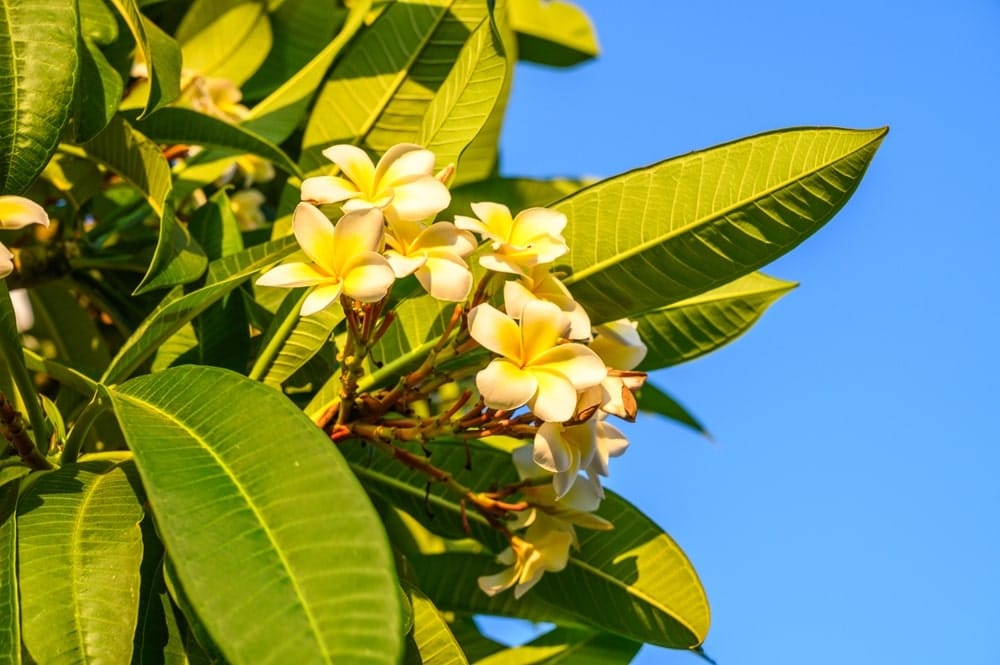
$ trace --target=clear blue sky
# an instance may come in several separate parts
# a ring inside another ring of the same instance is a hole
[[[829,225],[766,272],[803,285],[775,305],[749,334],[713,355],[652,377],[690,407],[716,436],[714,445],[677,427],[649,420],[628,429],[633,447],[612,466],[611,486],[626,495],[675,536],[699,570],[712,604],[714,621],[705,648],[721,665],[878,663],[992,665],[1000,664],[1000,364],[996,347],[1000,322],[1000,226],[995,199],[1000,177],[1000,4],[994,1],[826,2],[759,0],[754,3],[584,0],[604,47],[600,60],[567,71],[520,66],[505,136],[502,168],[506,175],[607,175],[754,133],[794,125],[891,126],[891,131],[855,197]],[[696,665],[690,654],[645,648],[636,662]]]

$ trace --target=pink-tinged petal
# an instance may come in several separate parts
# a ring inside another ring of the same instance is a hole
[[[322,151],[323,155],[338,166],[347,178],[351,180],[357,188],[365,195],[373,194],[375,166],[365,151],[356,146],[345,144],[332,146]]]
[[[332,274],[336,274],[336,265],[334,259],[334,251],[335,233],[333,223],[314,205],[307,203],[299,203],[294,210],[292,227],[297,242],[308,257],[317,264],[320,269]]]
[[[363,302],[375,302],[383,298],[391,287],[395,279],[394,272],[384,257],[373,252],[364,252],[348,265],[344,277],[344,292],[347,296]]]
[[[335,273],[343,275],[347,270],[347,266],[358,257],[369,252],[380,252],[384,228],[382,212],[376,208],[370,208],[365,210],[348,213],[338,221],[333,230],[332,254],[331,258]]]
[[[7,248],[0,242],[0,279],[4,278],[10,274],[13,270],[13,256]]]
[[[317,176],[308,178],[302,181],[300,196],[301,200],[319,205],[336,203],[360,196],[359,191],[351,181],[340,177],[330,176]]]
[[[47,227],[49,223],[49,218],[45,210],[38,204],[31,200],[24,197],[13,195],[0,196],[0,228],[7,229],[18,229],[31,224],[39,224]]]
[[[532,450],[532,459],[537,466],[546,471],[556,473],[567,470],[572,462],[572,453],[563,437],[563,426],[559,423],[547,422],[540,426],[536,433]]]
[[[465,300],[470,293],[473,279],[472,274],[465,263],[461,258],[444,252],[431,253],[423,267],[416,271],[416,277],[426,291],[435,299],[451,302],[460,302]]]
[[[480,589],[489,596],[494,596],[514,585],[517,580],[519,572],[517,568],[513,566],[493,575],[479,577],[478,582]]]
[[[523,357],[527,364],[533,365],[537,357],[550,350],[558,344],[559,339],[568,333],[568,321],[563,312],[554,304],[540,300],[530,300],[523,305],[521,312],[521,335],[523,352]]]
[[[408,183],[392,186],[393,197],[391,205],[396,214],[402,219],[421,220],[429,218],[448,207],[451,197],[447,187],[433,177],[428,175]]]
[[[526,274],[524,267],[520,264],[510,260],[504,254],[494,253],[489,254],[485,254],[479,257],[479,262],[481,266],[488,270],[496,272],[511,274],[522,276]]]
[[[435,157],[432,152],[416,145],[403,143],[391,147],[380,160],[376,168],[375,177],[381,188],[388,187],[394,187],[411,181],[422,176],[433,176]]]
[[[532,398],[528,400],[528,406],[535,415],[546,422],[563,422],[572,418],[576,411],[577,393],[571,381],[565,376],[556,372],[540,371],[535,368],[530,368],[530,373],[537,382],[537,390]]]
[[[535,376],[522,370],[515,365],[504,359],[495,359],[476,375],[476,385],[487,406],[491,408],[503,410],[513,410],[527,403],[535,393],[537,388],[537,382]]]
[[[460,257],[465,257],[472,253],[476,247],[475,239],[470,232],[458,229],[455,225],[449,222],[437,222],[422,230],[415,239],[414,248],[426,249],[439,248],[446,249]]]
[[[427,260],[427,257],[423,255],[417,256],[405,256],[394,250],[385,251],[385,256],[394,273],[397,278],[403,278],[413,273],[423,266]]]
[[[517,363],[521,364],[521,354],[520,331],[516,323],[509,317],[490,305],[484,303],[473,308],[468,315],[468,327],[470,335],[481,345],[494,353],[511,359]]]
[[[324,284],[317,287],[304,299],[300,312],[300,316],[307,316],[316,313],[325,309],[335,302],[339,297],[341,293],[343,284],[339,282],[336,283]]]
[[[567,217],[562,213],[545,208],[535,207],[520,212],[513,221],[511,232],[509,237],[512,244],[525,245],[531,243],[533,238],[543,235],[552,236],[555,240],[563,241],[561,234],[567,223]]]
[[[298,262],[294,262],[277,266],[261,275],[255,283],[261,286],[266,286],[290,288],[309,286],[338,281],[336,278],[316,268],[315,264],[310,264]]]
[[[504,296],[504,305],[506,313],[512,318],[517,319],[521,319],[521,314],[526,303],[537,300],[537,298],[521,281],[507,280],[504,284],[503,292]]]
[[[557,372],[565,376],[570,380],[577,391],[581,391],[600,384],[607,375],[607,369],[603,362],[595,353],[585,346],[577,343],[566,343],[550,349],[533,359],[532,368]]]
[[[502,204],[490,202],[471,203],[471,208],[496,240],[503,242],[508,242],[510,237],[511,229],[513,222],[509,208]]]

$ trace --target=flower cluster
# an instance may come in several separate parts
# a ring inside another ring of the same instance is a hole
[[[501,203],[481,202],[471,204],[472,216],[456,215],[452,221],[435,220],[452,202],[447,185],[453,171],[450,166],[435,174],[435,155],[418,145],[402,144],[390,148],[376,164],[357,146],[335,145],[322,152],[337,168],[337,173],[304,179],[291,227],[306,259],[276,266],[256,280],[261,286],[314,287],[299,312],[306,317],[340,301],[346,312],[378,313],[396,280],[412,274],[434,299],[458,303],[461,323],[455,338],[490,352],[490,358],[475,371],[474,386],[479,398],[472,415],[454,421],[439,417],[413,438],[422,442],[443,431],[470,438],[502,434],[531,441],[512,454],[521,482],[512,492],[524,497],[520,504],[488,504],[489,522],[506,534],[510,546],[497,557],[507,569],[480,579],[480,587],[491,596],[513,586],[518,598],[548,572],[561,571],[577,541],[575,526],[605,530],[612,525],[594,514],[604,496],[599,478],[609,474],[609,459],[621,455],[629,444],[624,434],[609,421],[610,415],[632,422],[637,409],[633,391],[641,386],[646,375],[633,371],[646,354],[633,322],[623,320],[593,327],[587,313],[553,271],[553,264],[570,250],[562,234],[569,220],[556,210],[536,206],[514,214]],[[389,408],[390,398],[419,386],[422,379],[433,374],[433,369],[408,376],[396,391],[358,403],[371,424],[351,427],[347,404],[339,404],[340,416],[331,436],[389,437],[388,447],[411,433],[397,424],[408,420],[376,420]],[[423,470],[428,465],[396,450],[395,456]],[[472,259],[482,268],[476,292]],[[323,211],[340,208],[335,222]],[[502,516],[489,513],[501,505]],[[356,348],[367,348],[367,337]]]
[[[35,202],[20,196],[7,195],[0,197],[0,230],[19,229],[32,224],[37,224],[48,227],[49,217],[43,208]],[[0,242],[0,279],[7,277],[14,270],[13,255],[7,247]]]

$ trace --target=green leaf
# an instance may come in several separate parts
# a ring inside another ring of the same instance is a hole
[[[63,0],[38,0],[28,3],[15,0],[2,0],[0,11],[0,71],[4,72],[4,81],[0,89],[0,138],[4,142],[0,152],[0,193],[20,193],[34,181],[56,149],[62,130],[68,120],[79,69],[77,49],[79,34],[77,4]]]
[[[35,318],[32,334],[42,339],[52,342],[55,353],[54,358],[61,363],[72,367],[91,378],[99,376],[111,359],[106,343],[93,318],[71,293],[66,282],[39,284],[28,291]]]
[[[369,28],[363,31],[334,68],[321,91],[305,131],[301,164],[307,172],[330,166],[319,152],[331,144],[352,143],[360,145],[375,153],[383,153],[392,145],[403,142],[417,142],[425,113],[450,73],[463,46],[489,14],[486,3],[476,0],[433,0],[424,3],[408,0],[389,4]]]
[[[18,505],[19,559],[23,640],[29,654],[38,663],[62,663],[91,662],[128,663],[131,657],[139,597],[139,568],[142,555],[142,542],[139,524],[143,514],[134,468],[129,460],[102,458],[64,466],[38,478],[24,493]]]
[[[143,61],[147,64],[149,80],[145,88],[144,110],[141,117],[146,117],[154,111],[174,101],[180,95],[181,52],[176,42],[140,12],[135,0],[110,0],[127,25],[135,40]]]
[[[508,72],[504,48],[491,15],[482,20],[472,33],[458,56],[457,61],[426,110],[417,143],[434,152],[439,164],[457,163],[461,170],[460,156],[487,123],[500,97]],[[503,11],[503,2],[498,2],[498,12]]]
[[[442,611],[520,616],[533,620],[588,625],[632,639],[675,648],[690,648],[702,642],[708,630],[709,618],[707,599],[692,565],[675,542],[639,510],[609,490],[597,514],[615,524],[611,532],[579,530],[580,551],[571,551],[567,568],[558,574],[548,574],[525,596],[515,601],[510,591],[491,599],[477,589],[476,577],[499,571],[503,566],[480,554],[447,554],[411,558],[420,587]],[[340,448],[368,489],[402,509],[434,533],[453,538],[472,537],[497,551],[507,543],[476,512],[463,510],[458,497],[440,484],[427,487],[425,477],[378,452],[371,456],[359,446],[347,443]],[[501,486],[518,480],[509,453],[470,441],[471,471],[466,470],[466,447],[462,442],[436,441],[429,445],[435,465],[451,473],[459,482],[471,487]],[[465,531],[462,515],[466,515],[469,531]]]
[[[121,77],[98,46],[89,38],[81,38],[82,46],[79,50],[80,62],[80,78],[74,101],[74,136],[76,143],[89,141],[104,129],[116,112],[122,97],[124,83]],[[112,25],[116,24],[112,16]]]
[[[265,5],[257,0],[228,1],[212,0],[196,0],[179,25],[176,35],[181,45],[184,67],[206,77],[225,79],[239,87],[253,74],[265,59],[272,44],[271,28]]]
[[[704,426],[670,395],[655,385],[647,381],[639,391],[636,396],[638,408],[642,411],[659,415],[686,426],[706,436],[711,436]]]
[[[115,117],[100,134],[84,146],[89,156],[116,172],[135,186],[144,196],[160,220],[158,240],[152,261],[142,281],[135,291],[136,295],[155,289],[193,281],[205,271],[207,260],[202,250],[175,217],[170,167],[157,145],[138,132],[120,117]]]
[[[642,644],[616,635],[576,629],[557,628],[523,645],[496,653],[477,662],[476,665],[626,665],[632,661]]]
[[[744,276],[790,250],[822,226],[844,205],[858,184],[888,130],[850,130],[831,128],[804,128],[767,133],[673,159],[610,178],[578,192],[553,207],[571,219],[565,233],[571,251],[564,265],[571,273],[564,283],[591,315],[594,324],[640,314],[689,298]]]
[[[476,662],[490,655],[506,648],[504,645],[486,637],[481,633],[472,618],[467,616],[457,616],[449,623],[452,633],[457,639],[470,662]]]
[[[262,348],[268,348],[272,340],[279,345],[280,349],[264,373],[262,379],[265,384],[280,389],[281,384],[301,368],[325,346],[330,343],[330,338],[334,329],[344,318],[344,311],[340,306],[329,307],[312,315],[304,317],[298,316],[301,305],[308,293],[308,289],[291,291],[276,312],[270,327],[263,335]]]
[[[18,479],[0,484],[0,663],[12,665],[20,665],[21,658],[20,610],[18,592],[17,553],[17,524],[15,516],[20,484]]]
[[[409,584],[404,586],[413,609],[413,630],[407,641],[407,649],[404,661],[405,665],[468,665],[468,661],[460,645],[451,632],[447,623],[432,602],[418,589]]]
[[[192,144],[230,149],[259,156],[269,160],[287,173],[301,177],[301,172],[297,166],[280,148],[264,138],[243,127],[229,123],[217,118],[185,108],[165,108],[153,115],[136,123],[136,128],[152,140],[160,143],[179,144]]]
[[[237,374],[216,368],[186,366],[135,379],[108,391],[144,482],[163,542],[175,566],[179,583],[213,639],[231,663],[303,662],[395,663],[401,651],[399,599],[393,562],[379,519],[364,493],[326,436],[281,394]]]
[[[784,281],[756,272],[699,295],[647,313],[637,318],[639,335],[648,348],[647,355],[637,369],[645,372],[677,364],[702,356],[732,341],[749,329],[771,304],[797,286],[794,282]]]
[[[596,57],[600,52],[595,32],[587,14],[575,4],[561,0],[510,0],[509,16],[511,25],[517,34],[518,54],[521,60],[557,67],[568,67]]]

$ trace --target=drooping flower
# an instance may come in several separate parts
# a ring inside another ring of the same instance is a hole
[[[609,530],[613,528],[612,524],[594,513],[601,503],[602,495],[600,488],[586,482],[575,482],[563,496],[557,496],[553,483],[528,485],[520,491],[533,507],[528,510],[517,514],[509,526],[513,529],[529,526],[537,517],[535,513],[541,512],[553,519],[561,521],[573,537],[574,546],[577,542],[574,526],[595,530]],[[521,480],[551,478],[553,474],[539,467],[534,460],[534,444],[527,444],[512,451],[512,459]]]
[[[426,227],[419,222],[395,219],[390,221],[386,241],[387,248],[385,255],[398,279],[413,273],[426,291],[436,299],[455,302],[463,301],[468,295],[472,284],[472,275],[465,260],[475,249],[476,243],[471,233],[457,229],[452,223],[438,222]]]
[[[541,265],[531,268],[528,274],[520,279],[506,281],[504,285],[504,300],[506,313],[516,319],[519,318],[525,303],[531,300],[544,300],[557,305],[568,317],[570,326],[567,338],[573,340],[589,340],[591,336],[591,322],[589,316],[582,306],[573,299],[568,289],[546,266]]]
[[[533,460],[540,468],[553,473],[553,487],[557,498],[563,498],[574,485],[581,470],[587,470],[593,480],[598,475],[608,476],[608,459],[622,454],[628,446],[628,441],[622,433],[599,417],[592,417],[581,424],[545,423],[537,430],[533,446]],[[596,489],[600,489],[599,482]]]
[[[481,345],[500,356],[477,374],[476,385],[487,406],[498,409],[511,410],[527,404],[534,414],[544,421],[562,422],[571,418],[576,410],[578,392],[599,384],[606,377],[606,367],[597,355],[585,346],[577,343],[558,343],[568,331],[568,321],[556,305],[542,301],[532,301],[525,304],[521,314],[520,326],[509,316],[487,304],[481,304],[471,310],[468,316],[469,334]]]
[[[589,345],[609,366],[624,370],[632,370],[644,359],[647,353],[647,347],[642,341],[637,330],[638,326],[637,322],[627,319],[620,319],[596,327],[594,339]]]
[[[257,189],[247,189],[234,192],[229,196],[230,206],[240,229],[246,231],[262,228],[266,221],[261,205],[266,201],[266,197]]]
[[[362,149],[352,145],[333,145],[321,153],[340,168],[342,176],[318,176],[304,179],[301,189],[301,199],[318,205],[342,203],[342,209],[347,212],[371,208],[382,208],[387,218],[392,220],[421,221],[429,218],[448,207],[451,197],[446,186],[433,175],[435,157],[432,152],[417,145],[404,143],[393,146],[385,153],[376,166]]]
[[[335,225],[316,207],[307,203],[300,203],[293,213],[293,231],[299,244],[312,263],[294,262],[280,265],[263,274],[256,283],[263,286],[294,287],[315,286],[314,291],[305,299],[300,313],[304,316],[320,311],[337,299],[341,293],[362,302],[375,302],[384,297],[395,279],[392,269],[380,252],[383,232],[383,218],[379,209],[369,209],[347,214]]]
[[[492,252],[480,255],[480,264],[489,270],[524,276],[535,266],[550,263],[567,252],[568,248],[561,233],[567,222],[566,215],[552,210],[539,207],[526,209],[513,218],[508,206],[491,202],[472,203],[472,208],[478,219],[456,215],[455,224],[460,228],[475,232],[491,243]]]
[[[20,196],[6,195],[0,197],[0,229],[8,230],[19,229],[31,224],[49,225],[49,218],[43,207],[28,199]],[[13,270],[13,254],[0,242],[0,278],[6,278]]]
[[[567,565],[572,536],[565,530],[553,528],[550,522],[538,521],[529,526],[523,537],[515,536],[511,539],[511,545],[497,556],[497,561],[510,567],[496,574],[478,578],[479,587],[487,594],[493,596],[513,586],[515,598],[519,598],[537,583],[545,572],[560,572]]]

